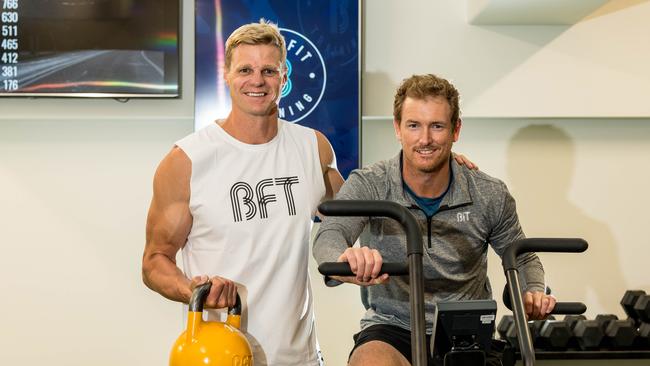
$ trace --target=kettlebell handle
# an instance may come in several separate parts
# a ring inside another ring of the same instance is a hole
[[[193,291],[193,293],[189,303],[189,312],[203,312],[204,303],[210,291],[212,283],[209,281],[196,287]],[[228,308],[228,315],[241,315],[241,302],[240,297],[238,293],[236,293],[236,301],[234,306]]]

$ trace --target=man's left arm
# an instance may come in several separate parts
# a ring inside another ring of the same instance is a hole
[[[530,319],[543,319],[553,310],[556,301],[553,296],[545,294],[544,269],[541,262],[535,253],[525,253],[517,257],[517,266],[525,281],[524,296],[523,294],[527,317]],[[502,256],[506,249],[512,242],[525,237],[520,225],[517,214],[515,201],[503,183],[503,200],[500,212],[496,215],[498,219],[490,237],[489,241],[499,256]]]
[[[344,181],[344,180],[337,168],[335,155],[332,146],[325,136],[320,131],[315,131],[317,139],[320,160],[326,192],[323,200],[328,199],[332,199],[340,189]]]

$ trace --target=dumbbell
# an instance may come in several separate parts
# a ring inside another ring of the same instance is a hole
[[[566,322],[557,320],[551,314],[547,319],[531,321],[527,323],[533,342],[534,347],[540,349],[563,349],[567,347],[567,344],[571,336],[571,332],[569,326]],[[502,339],[507,341],[513,348],[518,349],[517,330],[512,316],[508,315],[502,318],[497,327],[497,331]]]
[[[590,350],[597,349],[602,347],[618,349],[623,348],[628,348],[633,346],[638,333],[633,321],[629,319],[625,320],[619,320],[617,316],[613,314],[598,314],[594,320],[577,320],[573,329],[573,334],[580,349],[585,350]]]
[[[598,349],[600,346],[605,333],[601,323],[597,320],[591,320],[583,319],[576,322],[573,328],[573,334],[576,342],[581,350],[591,350]]]
[[[632,319],[620,320],[614,315],[610,314],[605,315],[597,315],[596,320],[601,322],[601,327],[604,331],[604,335],[602,345],[607,348],[612,348],[616,349],[632,347],[638,334],[635,323]]]
[[[644,294],[638,297],[638,299],[635,303],[633,309],[637,316],[636,320],[642,322],[646,323],[650,323],[650,295]]]
[[[643,322],[650,323],[650,296],[646,294],[646,292],[642,290],[627,290],[624,294],[620,302],[620,303],[628,317],[634,320],[635,324],[638,326]]]
[[[540,333],[543,326],[546,320],[535,320],[533,321],[528,321],[528,324],[533,342],[534,347],[540,349],[546,347],[542,341],[541,343]],[[555,321],[555,317],[552,314],[548,318]]]
[[[585,320],[587,319],[585,315],[579,314],[581,315],[567,315],[562,319],[570,326],[568,327],[572,330],[574,329],[577,322],[581,320]]]
[[[650,323],[643,323],[639,326],[638,331],[638,335],[636,344],[637,348],[642,349],[650,349]]]
[[[581,350],[592,350],[600,348],[600,347],[605,336],[605,331],[610,322],[618,320],[617,316],[613,314],[598,314],[595,319],[589,320],[585,318],[581,319],[576,319],[572,327],[572,331],[575,342]]]
[[[513,321],[506,331],[505,335],[505,339],[508,343],[513,349],[518,350],[519,348],[517,333],[517,329]]]
[[[628,317],[630,319],[634,322],[637,327],[637,337],[634,348],[641,349],[650,349],[650,296],[644,290],[627,290],[623,296],[620,303]]]
[[[566,349],[572,336],[572,334],[569,323],[565,322],[564,320],[546,319],[543,322],[535,340],[535,342],[539,348],[553,350]]]
[[[513,348],[517,350],[519,346],[518,341],[517,328],[515,324],[514,317],[511,315],[504,315],[501,320],[497,326],[497,331],[499,334],[501,339],[506,341]],[[535,329],[533,321],[529,321],[527,325],[534,339]]]
[[[614,321],[619,320],[618,316],[614,314],[598,314],[595,318],[594,320],[597,321],[597,322],[603,331],[604,332],[610,322]]]
[[[571,332],[571,335],[567,344],[567,348],[577,348],[579,347],[574,331],[577,322],[582,320],[586,320],[586,317],[581,314],[579,315],[566,315],[563,320],[568,326]]]
[[[517,328],[514,321],[514,319],[509,325],[505,333],[505,340],[509,343],[511,347],[518,351],[519,347]],[[536,331],[535,322],[540,323],[542,321],[528,321],[527,324],[533,340],[534,345],[535,347]]]
[[[496,330],[500,337],[500,339],[507,341],[507,333],[510,328],[514,323],[514,317],[511,315],[504,315],[499,322]]]

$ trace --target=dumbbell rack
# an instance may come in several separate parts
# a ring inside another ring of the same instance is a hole
[[[650,351],[636,350],[617,351],[607,350],[605,351],[540,351],[536,352],[536,358],[542,360],[624,360],[633,360],[650,359]]]
[[[627,290],[620,302],[629,319],[621,320],[615,314],[600,314],[593,319],[588,319],[582,315],[573,315],[565,316],[563,320],[551,320],[549,324],[536,321],[533,327],[529,321],[529,328],[533,334],[536,359],[553,360],[637,360],[647,366],[650,357],[650,308],[647,304],[650,298],[643,290]],[[515,331],[513,315],[504,315],[498,325],[498,331],[502,339],[507,341],[516,350],[518,342]],[[511,308],[507,285],[505,287],[503,301],[507,308]],[[556,325],[558,330],[554,335],[548,332],[544,335],[544,329],[548,330],[552,325]],[[515,358],[521,357],[520,353],[512,352]],[[563,328],[569,332],[564,339]],[[616,332],[617,327],[623,327]]]

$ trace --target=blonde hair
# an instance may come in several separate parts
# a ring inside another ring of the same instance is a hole
[[[258,23],[252,23],[244,25],[235,30],[228,38],[226,42],[226,47],[225,66],[227,70],[230,67],[234,50],[238,46],[242,44],[253,45],[271,45],[276,47],[280,50],[282,65],[283,68],[286,61],[286,52],[285,41],[277,25],[262,18]]]
[[[403,80],[402,84],[398,87],[394,100],[393,112],[395,120],[401,122],[402,107],[404,100],[408,97],[421,100],[430,97],[441,97],[448,101],[451,108],[451,117],[452,131],[456,129],[456,124],[460,116],[459,99],[460,99],[458,90],[448,81],[433,74],[426,74],[422,75],[413,75],[409,78]]]

